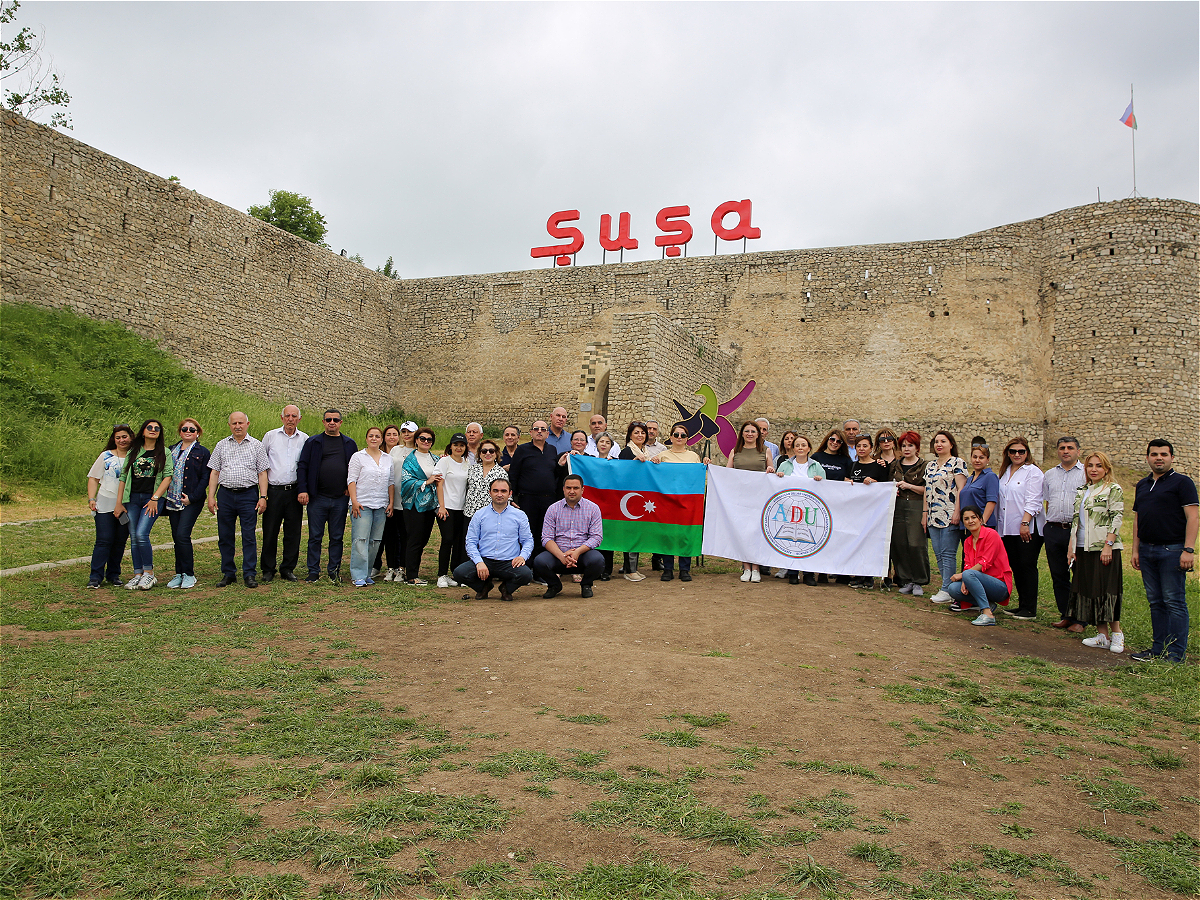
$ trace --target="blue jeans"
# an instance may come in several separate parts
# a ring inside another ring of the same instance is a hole
[[[191,535],[204,504],[193,502],[179,510],[168,509],[167,513],[170,523],[175,553],[175,570],[177,574],[194,575],[194,551]]]
[[[928,533],[942,582],[941,589],[948,592],[952,583],[951,578],[957,571],[957,552],[962,533],[957,526],[940,527],[928,525]]]
[[[370,573],[371,565],[379,546],[387,519],[385,508],[374,509],[363,507],[358,517],[351,516],[351,550],[350,571],[351,579],[355,581],[368,579]]]
[[[243,577],[251,577],[256,574],[258,558],[256,533],[257,517],[258,487],[243,491],[236,491],[223,487],[217,488],[217,511],[218,545],[220,551],[222,575],[228,577],[236,577],[237,573],[235,561],[236,539],[236,530],[239,520],[241,525],[243,558],[242,563]]]
[[[1009,597],[1009,590],[1004,581],[973,569],[962,572],[962,581],[952,583],[948,591],[952,598],[975,606],[981,609],[995,608],[998,604]],[[962,591],[965,585],[966,592]]]
[[[153,570],[153,553],[149,534],[158,517],[148,515],[144,508],[146,503],[151,500],[152,494],[135,492],[130,495],[129,501],[126,506],[129,516],[129,531],[131,539],[131,553],[135,572],[140,573],[147,570]],[[161,513],[164,501],[158,500],[157,509]]]
[[[1165,656],[1173,662],[1183,662],[1189,637],[1189,613],[1186,600],[1185,585],[1186,573],[1179,566],[1183,543],[1162,545],[1141,543],[1139,547],[1139,564],[1150,612],[1153,635],[1152,653]]]
[[[320,575],[321,547],[326,528],[329,534],[328,561],[328,573],[332,578],[338,575],[344,551],[344,533],[349,501],[348,496],[331,497],[314,493],[310,497],[307,507],[309,532],[307,551],[307,567],[309,579]]]
[[[110,512],[96,512],[95,517],[96,537],[91,564],[90,582],[98,583],[106,579],[115,584],[121,582],[121,564],[129,534],[128,524],[123,524]]]
[[[692,557],[689,556],[685,557],[678,557],[680,574],[690,574]],[[675,556],[660,555],[663,572],[673,572]]]

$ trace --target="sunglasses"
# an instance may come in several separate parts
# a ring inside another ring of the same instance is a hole
[[[336,418],[328,417],[324,419],[324,423],[330,424],[335,423],[339,423],[342,421],[341,418]]]
[[[482,454],[495,454],[498,452],[494,448],[488,447],[486,448],[481,448],[479,452]]]
[[[1011,448],[1009,451],[1010,455],[1024,455],[1028,453],[1028,449],[1015,448]]]
[[[830,444],[839,444],[843,442],[839,439],[835,438],[830,438],[829,441]]]
[[[674,433],[670,436],[673,438],[686,438],[688,434],[684,433]]]
[[[148,425],[143,429],[147,432],[156,432],[156,433],[161,431],[160,427],[156,425]]]
[[[193,426],[184,426],[179,429],[181,433],[194,433],[199,432],[197,428]]]
[[[415,439],[419,442],[431,443],[433,442],[433,438],[427,435],[423,435]]]
[[[879,439],[879,443],[894,443],[896,439],[889,437],[884,436]]]
[[[548,431],[548,427],[534,427],[530,430],[535,432]]]

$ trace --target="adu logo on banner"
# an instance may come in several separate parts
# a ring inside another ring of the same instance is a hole
[[[802,489],[788,489],[775,494],[764,504],[761,521],[763,536],[774,549],[785,556],[795,559],[803,559],[820,551],[828,541],[833,529],[833,518],[829,508],[823,500],[810,491]]]

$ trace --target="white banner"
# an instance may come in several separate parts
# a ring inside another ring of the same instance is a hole
[[[866,485],[742,471],[709,465],[703,536],[703,554],[786,569],[855,576],[887,576],[896,489],[890,482]]]

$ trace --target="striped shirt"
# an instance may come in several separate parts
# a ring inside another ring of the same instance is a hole
[[[545,547],[552,539],[561,551],[568,552],[586,544],[589,549],[596,549],[603,540],[602,517],[598,505],[586,498],[581,498],[575,507],[569,506],[564,498],[550,506],[545,515],[542,527],[542,543]]]
[[[220,473],[218,481],[219,486],[234,489],[244,489],[258,484],[258,475],[271,468],[266,451],[260,441],[247,435],[240,444],[230,435],[217,443],[210,457],[209,468]]]

